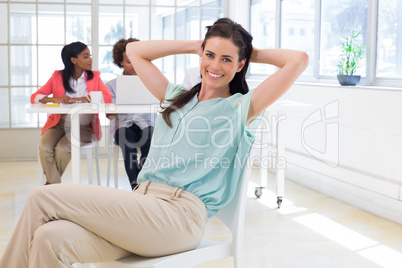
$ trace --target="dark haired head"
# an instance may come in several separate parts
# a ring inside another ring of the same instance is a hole
[[[112,50],[113,56],[113,63],[119,67],[122,68],[121,62],[123,61],[123,52],[127,51],[126,50],[126,45],[131,42],[139,41],[139,39],[134,38],[124,39],[125,38],[121,39],[113,46],[113,52]]]
[[[81,42],[74,42],[64,46],[61,52],[61,57],[64,65],[64,69],[62,73],[63,81],[63,85],[66,91],[71,93],[75,91],[71,88],[69,81],[72,76],[73,78],[74,72],[74,66],[75,66],[71,60],[71,57],[77,58],[80,53],[87,48],[87,45]],[[93,72],[91,71],[86,71],[87,73],[87,79],[89,80],[93,78]]]
[[[230,39],[239,51],[239,62],[245,59],[245,63],[241,71],[236,73],[229,85],[231,95],[238,93],[245,94],[249,91],[248,86],[245,79],[253,47],[252,46],[252,36],[239,24],[228,18],[220,18],[211,26],[206,26],[207,30],[202,47],[203,51],[205,49],[205,45],[207,40],[213,37],[218,37]],[[181,94],[171,101],[173,102],[161,113],[167,125],[172,126],[169,116],[169,114],[177,109],[179,109],[189,102],[201,89],[201,82],[193,87],[190,91],[186,91]]]
[[[233,43],[239,50],[239,62],[245,59],[245,64],[240,72],[237,73],[229,84],[230,90],[231,95],[238,93],[244,94],[248,92],[248,86],[246,82],[246,75],[253,47],[252,48],[252,43],[253,37],[239,24],[235,22],[228,18],[221,18],[216,21],[212,26],[207,26],[207,31],[201,48],[205,49],[205,45],[207,40],[213,37],[219,37],[223,38],[230,39]]]

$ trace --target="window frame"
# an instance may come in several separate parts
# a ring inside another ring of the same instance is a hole
[[[393,77],[385,78],[376,76],[377,62],[377,37],[379,5],[379,0],[367,0],[367,43],[365,49],[366,71],[357,87],[360,88],[379,87],[383,87],[388,90],[401,90],[402,78]],[[315,9],[314,24],[314,50],[313,75],[311,76],[301,76],[297,82],[316,84],[320,84],[339,85],[335,75],[333,76],[327,76],[319,73],[320,65],[321,28],[321,8],[322,0],[314,0]],[[275,37],[275,48],[281,48],[281,32],[282,0],[276,0]],[[266,75],[249,73],[247,78],[251,80],[262,80]],[[251,3],[250,1],[249,16],[249,20],[250,26],[252,17],[251,10]]]
[[[153,24],[152,12],[153,8],[166,7],[172,8],[173,32],[173,38],[176,39],[178,26],[177,23],[177,11],[185,9],[198,9],[199,15],[199,38],[201,39],[205,32],[201,28],[203,24],[203,12],[211,10],[218,10],[217,14],[220,16],[227,16],[228,12],[228,0],[218,0],[209,2],[204,0],[194,0],[186,2],[174,0],[172,5],[167,5],[163,2],[159,2],[154,0],[149,0],[146,4],[143,0],[139,3],[132,1],[121,0],[119,1],[107,1],[97,0],[78,2],[80,1],[59,0],[61,1],[32,0],[24,2],[20,0],[0,0],[0,4],[6,9],[7,15],[6,21],[7,35],[5,42],[0,41],[0,45],[7,55],[6,66],[7,70],[5,84],[0,86],[0,95],[8,99],[3,102],[8,103],[8,107],[3,110],[7,112],[6,119],[0,129],[18,129],[37,128],[41,127],[46,119],[42,116],[38,115],[32,120],[35,123],[30,126],[23,125],[29,121],[22,120],[16,125],[13,124],[13,118],[12,111],[15,107],[12,96],[13,88],[33,88],[36,90],[43,86],[39,78],[38,71],[39,65],[38,52],[42,46],[58,46],[67,44],[66,37],[66,33],[64,33],[64,44],[54,43],[49,44],[45,43],[40,43],[38,39],[38,23],[41,5],[51,8],[56,5],[63,6],[63,14],[60,15],[64,21],[64,27],[63,32],[65,32],[67,26],[68,6],[73,5],[84,5],[89,7],[91,26],[90,43],[87,44],[91,51],[93,62],[93,70],[99,70],[99,60],[100,49],[107,47],[111,48],[114,44],[105,44],[99,40],[100,36],[99,29],[99,16],[97,16],[101,7],[110,6],[117,6],[122,7],[123,38],[128,38],[126,31],[126,7],[147,7],[149,12],[148,20],[148,39],[152,39],[152,22]],[[32,34],[36,37],[35,41],[28,44],[12,42],[10,33],[11,21],[10,5],[16,4],[20,5],[26,3],[34,6],[34,11],[32,11],[32,20],[36,27]],[[17,46],[28,46],[36,51],[35,60],[30,66],[36,68],[35,77],[31,84],[14,85],[10,79],[12,75],[10,69],[13,59],[9,57],[11,48]],[[173,82],[179,82],[177,66],[177,56],[173,57]]]

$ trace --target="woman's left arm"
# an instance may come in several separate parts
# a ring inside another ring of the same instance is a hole
[[[257,87],[255,89],[251,98],[251,102],[248,115],[248,119],[254,118],[254,117],[259,115],[262,111],[273,103],[283,95],[292,85],[300,75],[301,75],[308,65],[308,54],[301,51],[281,49],[260,49],[254,48],[250,60],[250,61],[256,63],[262,63],[274,65],[280,68],[279,70],[267,78]]]

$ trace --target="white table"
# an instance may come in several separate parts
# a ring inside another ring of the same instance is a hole
[[[63,105],[52,107],[48,107],[44,104],[32,104],[27,110],[28,113],[64,114],[69,114],[71,117],[71,144],[72,180],[73,183],[80,183],[80,161],[81,157],[80,152],[80,114],[88,114],[111,113],[153,113],[159,110],[159,104],[135,105],[118,105],[110,103],[111,104],[98,104],[85,103],[81,104],[75,104]]]
[[[276,182],[277,207],[280,208],[284,194],[285,182],[285,167],[281,168],[278,168],[278,161],[282,158],[285,162],[285,142],[286,124],[283,124],[287,118],[286,114],[290,111],[295,109],[297,110],[311,108],[311,104],[286,100],[279,100],[269,107],[267,108],[266,112],[270,118],[268,118],[270,129],[267,131],[266,125],[259,128],[261,141],[260,154],[261,162],[266,157],[272,156],[268,145],[272,145],[274,149],[276,163],[274,163],[276,167],[276,172],[275,176]],[[260,186],[255,188],[255,194],[258,199],[262,194],[262,189],[267,188],[268,174],[268,166],[264,165],[260,165],[259,175],[260,179]],[[271,133],[271,141],[268,140],[268,135],[265,135],[264,131]]]

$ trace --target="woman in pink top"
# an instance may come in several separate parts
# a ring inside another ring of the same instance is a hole
[[[65,69],[55,71],[47,83],[31,96],[31,103],[45,103],[49,102],[67,104],[82,102],[90,102],[89,93],[92,91],[102,91],[105,103],[110,103],[112,99],[109,89],[105,86],[100,77],[100,71],[92,71],[92,59],[88,46],[80,42],[75,42],[63,47],[61,54]],[[39,154],[41,163],[47,180],[46,184],[60,183],[62,175],[71,158],[70,125],[70,119],[68,115],[53,114],[48,117],[48,119],[42,130],[42,136],[39,147]],[[82,143],[89,143],[92,139],[94,133],[99,141],[101,137],[101,133],[99,119],[97,115],[81,115],[80,119],[80,139]]]

